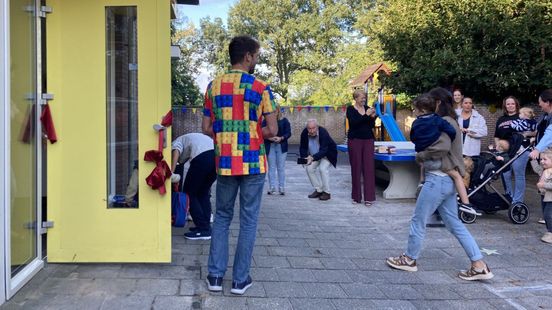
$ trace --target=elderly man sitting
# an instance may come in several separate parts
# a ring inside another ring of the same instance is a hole
[[[331,199],[330,188],[329,173],[330,165],[336,166],[337,158],[337,148],[335,143],[326,129],[318,125],[316,119],[309,119],[306,124],[306,128],[302,131],[300,141],[300,148],[299,150],[301,158],[306,158],[306,162],[305,167],[310,181],[315,191],[307,197],[311,198],[318,198],[323,201]]]

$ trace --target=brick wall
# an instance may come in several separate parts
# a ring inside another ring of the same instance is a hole
[[[299,144],[300,133],[304,128],[307,120],[311,118],[316,118],[319,124],[328,130],[333,139],[339,144],[345,142],[345,112],[339,107],[336,112],[332,107],[326,111],[322,107],[318,110],[312,109],[309,111],[305,108],[298,112],[296,107],[291,113],[288,107],[284,107],[284,115],[290,121],[292,129],[292,136],[289,141],[292,144]],[[185,113],[180,109],[174,110],[173,137],[192,132],[201,132],[202,107],[186,108]],[[477,111],[487,120],[488,136],[482,139],[482,147],[486,148],[493,140],[496,122],[503,113],[500,107],[492,114],[487,106],[478,106]],[[398,126],[408,139],[410,131],[410,127],[414,117],[413,113],[409,110],[399,110],[397,113]],[[541,111],[538,105],[531,106],[539,116]]]

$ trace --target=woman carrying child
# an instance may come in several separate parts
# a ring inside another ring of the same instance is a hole
[[[525,152],[512,163],[511,168],[503,173],[504,187],[505,191],[512,199],[512,204],[524,201],[524,197],[526,185],[525,173],[529,157],[529,153]],[[520,104],[517,98],[513,96],[508,96],[503,101],[503,107],[504,115],[497,120],[494,139],[496,145],[500,139],[509,140],[509,142],[517,131],[513,126],[520,121]],[[512,189],[512,172],[514,176],[514,186]]]
[[[420,255],[425,234],[427,220],[434,211],[438,210],[447,228],[457,239],[464,249],[471,262],[469,270],[460,272],[458,276],[465,280],[480,280],[489,279],[494,276],[486,264],[482,259],[483,257],[475,240],[458,217],[458,209],[454,182],[448,174],[439,169],[425,170],[425,181],[417,200],[414,214],[411,220],[409,237],[406,252],[400,256],[387,258],[386,263],[392,268],[412,272],[417,271],[416,261]],[[424,107],[426,114],[434,112],[437,105],[436,113],[454,128],[456,137],[460,137],[461,132],[456,121],[456,116],[452,106],[452,95],[444,88],[434,88],[430,93],[416,98],[414,106]],[[464,167],[462,159],[462,144],[461,139],[455,138],[450,144],[449,154],[442,161],[442,169],[446,169],[447,162],[454,163],[453,170],[457,169],[460,175],[464,173]],[[435,102],[433,98],[439,98],[441,95],[449,100]],[[450,139],[448,134],[439,136],[440,140]]]

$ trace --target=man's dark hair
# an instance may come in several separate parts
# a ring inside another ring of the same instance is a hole
[[[541,98],[541,100],[550,104],[552,104],[552,89],[547,89],[542,92],[539,97]]]
[[[413,106],[418,110],[422,112],[435,112],[436,106],[436,102],[434,98],[427,94],[423,94],[416,97],[413,101]]]
[[[442,117],[447,116],[452,117],[450,118],[456,119],[457,115],[453,108],[452,104],[453,100],[452,94],[446,89],[441,87],[437,87],[430,90],[428,94],[432,97],[437,101],[438,101],[436,110],[436,114]]]
[[[240,35],[242,36],[237,36],[232,39],[229,45],[229,49],[230,61],[232,65],[240,63],[244,58],[247,53],[254,54],[259,50],[260,46],[257,40],[252,37],[248,35]]]

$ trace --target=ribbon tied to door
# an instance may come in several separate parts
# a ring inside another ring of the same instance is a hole
[[[154,124],[152,128],[158,132],[158,146],[157,150],[150,150],[145,152],[144,161],[153,162],[157,165],[146,179],[146,183],[154,190],[158,190],[161,195],[166,193],[165,181],[170,178],[172,172],[170,167],[164,159],[163,150],[166,144],[166,129],[172,125],[173,114],[171,109],[162,119],[161,124]]]

